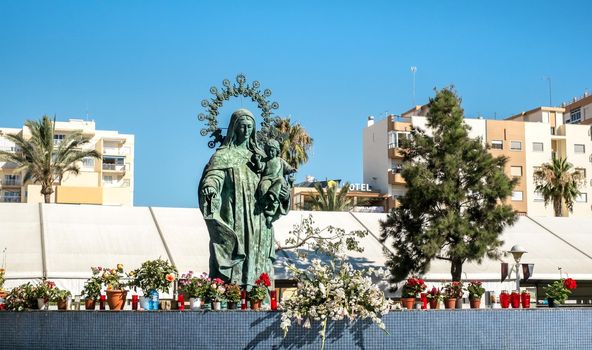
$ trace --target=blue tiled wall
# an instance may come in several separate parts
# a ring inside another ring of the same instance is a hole
[[[139,312],[78,311],[57,312],[32,311],[23,313],[0,312],[0,349],[11,349],[186,349],[320,349],[319,327],[309,329],[293,326],[285,339],[279,327],[280,314],[268,312]],[[592,309],[563,309],[510,310],[465,310],[411,311],[392,312],[384,317],[389,335],[367,322],[350,323],[346,321],[330,323],[327,332],[326,349],[505,349],[592,349]]]

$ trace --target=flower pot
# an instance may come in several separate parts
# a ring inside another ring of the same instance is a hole
[[[94,310],[96,305],[95,300],[93,299],[85,299],[85,309],[88,310]]]
[[[49,304],[48,299],[42,298],[38,298],[37,301],[37,305],[39,310],[48,310]]]
[[[147,306],[146,310],[158,310],[159,308],[159,294],[157,290],[153,289],[151,290],[150,290],[145,298],[147,301]]]
[[[507,292],[503,291],[500,294],[499,298],[501,307],[505,309],[509,307],[510,303],[510,296]]]
[[[237,309],[237,302],[230,301],[227,303],[227,307],[230,311],[231,310]]]
[[[122,290],[107,290],[106,293],[106,297],[108,305],[110,310],[123,310],[125,303],[127,292],[128,291]]]
[[[415,302],[415,298],[413,297],[409,298],[409,297],[405,298],[402,298],[401,300],[403,307],[409,310],[412,310],[414,307]]]
[[[521,298],[522,308],[530,308],[530,294],[528,293],[521,293]]]
[[[68,297],[67,298],[60,300],[57,301],[57,304],[58,310],[66,310],[70,309],[71,303],[71,299],[72,298]]]
[[[437,299],[432,299],[434,300],[430,300],[429,305],[430,305],[430,309],[439,309],[440,305],[440,301]]]
[[[510,296],[510,300],[512,308],[520,308],[520,294],[516,292],[512,292],[512,293]]]
[[[548,304],[548,306],[549,308],[553,308],[557,307],[557,306],[553,298],[547,298]]]
[[[213,310],[217,311],[221,310],[221,302],[217,301],[215,301],[211,303],[212,309]]]
[[[475,298],[470,298],[470,308],[473,309],[478,309],[480,308],[481,298],[473,297]]]
[[[250,300],[251,309],[254,310],[259,310],[261,307],[261,300],[252,300],[254,299]]]
[[[454,309],[456,304],[456,298],[447,298],[449,299],[445,299],[444,304],[446,309]]]
[[[191,311],[197,311],[201,310],[201,299],[199,298],[190,298],[190,303],[189,308],[190,306]]]

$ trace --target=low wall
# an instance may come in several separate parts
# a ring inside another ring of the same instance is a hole
[[[285,339],[280,328],[280,312],[198,312],[64,311],[32,311],[28,312],[0,312],[0,349],[76,349],[99,348],[124,349],[320,349],[319,326],[309,329],[293,326]],[[392,312],[383,318],[390,334],[386,334],[369,322],[359,322],[352,324],[346,321],[329,323],[327,331],[326,349],[498,349],[589,349],[592,343],[592,309],[553,309],[513,310],[458,310],[410,311]]]

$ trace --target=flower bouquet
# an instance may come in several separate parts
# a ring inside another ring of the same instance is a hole
[[[571,293],[577,286],[577,282],[572,278],[568,278],[555,281],[544,288],[546,296],[548,300],[549,307],[555,307],[555,302],[556,302],[562,305]]]
[[[259,309],[262,301],[266,299],[269,294],[269,287],[271,286],[271,282],[268,273],[262,273],[259,278],[255,282],[255,287],[254,285],[248,294],[250,301],[251,305],[251,309],[255,310]]]

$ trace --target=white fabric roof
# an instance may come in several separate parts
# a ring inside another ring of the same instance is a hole
[[[6,247],[7,288],[25,281],[39,279],[45,276],[77,293],[91,273],[90,266],[113,266],[122,262],[127,270],[136,268],[145,260],[162,257],[173,261],[181,273],[191,270],[198,273],[208,270],[209,237],[205,223],[198,209],[186,208],[111,207],[107,206],[78,205],[0,203],[0,251]],[[552,218],[538,218],[520,217],[515,225],[506,229],[503,236],[505,250],[518,243],[528,250],[521,262],[535,264],[533,279],[555,279],[559,277],[558,266],[571,276],[580,279],[592,280],[592,219]],[[351,253],[349,260],[355,265],[383,267],[385,262],[384,247],[378,240],[380,233],[379,221],[386,218],[385,214],[365,213],[292,211],[274,224],[276,241],[284,243],[290,230],[306,216],[313,215],[315,226],[321,228],[331,225],[350,231],[367,229],[371,232],[361,243],[364,253]],[[463,268],[467,279],[500,280],[500,262],[486,259],[482,264],[466,263]],[[450,268],[447,262],[436,260],[425,278],[431,280],[450,279]],[[285,277],[282,271],[276,271],[277,277]],[[513,263],[512,256],[501,259]],[[279,258],[285,260],[286,254],[280,254]]]

